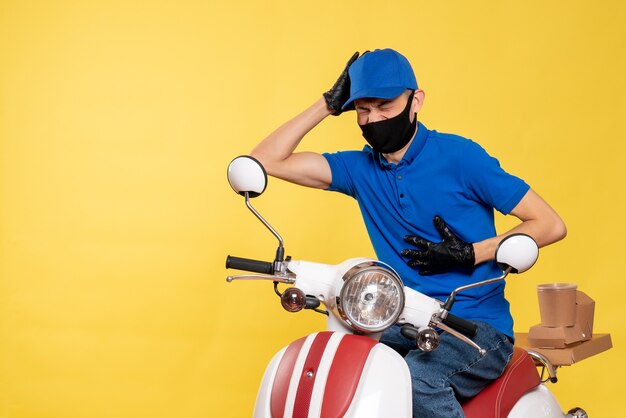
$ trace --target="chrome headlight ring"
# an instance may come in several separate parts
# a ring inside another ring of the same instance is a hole
[[[339,316],[347,325],[355,330],[366,334],[380,332],[395,324],[404,308],[405,300],[403,283],[398,275],[388,266],[381,262],[373,260],[359,263],[347,271],[342,278],[343,282],[337,301],[337,309]]]

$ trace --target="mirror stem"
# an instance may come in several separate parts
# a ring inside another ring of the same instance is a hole
[[[450,296],[446,300],[443,306],[440,314],[442,319],[445,319],[452,308],[453,304],[454,304],[456,295],[461,291],[485,285],[497,282],[505,279],[512,270],[512,266],[508,266],[503,272],[502,276],[495,278],[471,284],[454,289]]]
[[[262,222],[279,241],[279,245],[277,249],[275,262],[282,263],[284,260],[284,248],[283,239],[267,221],[253,208],[250,202],[249,192],[245,192],[245,201],[246,205],[253,214]]]

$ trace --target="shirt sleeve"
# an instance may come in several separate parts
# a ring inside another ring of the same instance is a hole
[[[354,197],[356,196],[354,184],[349,168],[353,162],[356,156],[354,151],[341,151],[334,153],[324,153],[323,155],[327,160],[331,169],[332,180],[330,186],[326,190],[331,191],[335,191]]]
[[[468,141],[468,145],[464,149],[461,158],[462,173],[470,198],[487,204],[506,215],[518,204],[531,187],[521,179],[508,173],[502,169],[498,160],[490,155],[479,145],[472,141]]]

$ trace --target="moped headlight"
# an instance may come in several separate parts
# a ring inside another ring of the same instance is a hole
[[[384,264],[372,261],[360,263],[349,270],[343,277],[343,283],[338,300],[337,308],[341,318],[352,328],[363,333],[373,333],[382,331],[395,323],[404,308],[404,296],[403,283],[396,273]]]

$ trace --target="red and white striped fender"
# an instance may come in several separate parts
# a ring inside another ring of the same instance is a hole
[[[266,370],[256,402],[254,418],[301,418],[378,417],[382,416],[411,417],[411,382],[408,368],[403,358],[392,349],[368,337],[332,332],[319,332],[297,340],[276,354]]]

